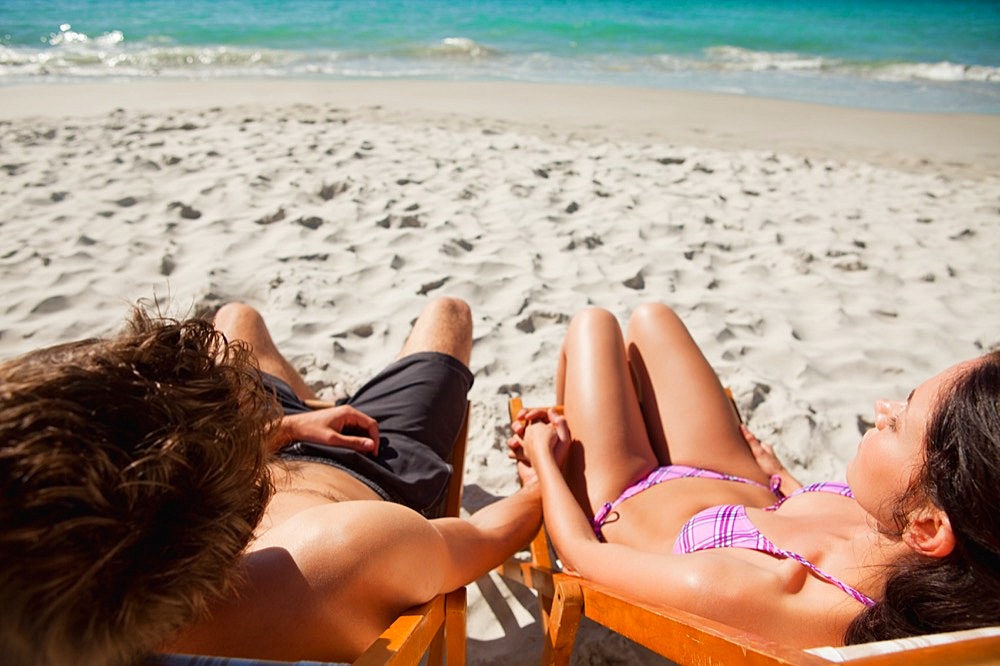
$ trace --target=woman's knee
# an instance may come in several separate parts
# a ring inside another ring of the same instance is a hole
[[[660,338],[671,327],[684,327],[683,323],[675,311],[664,303],[645,303],[639,306],[633,311],[628,324],[628,339],[634,342],[651,335],[655,338]]]
[[[610,311],[597,307],[588,307],[575,314],[570,323],[564,340],[563,347],[564,352],[579,346],[586,347],[592,344],[602,345],[615,338],[621,340],[621,329],[617,319]]]
[[[591,306],[584,309],[575,314],[570,323],[570,331],[582,329],[607,328],[618,328],[618,323],[616,317],[609,311],[603,308]]]

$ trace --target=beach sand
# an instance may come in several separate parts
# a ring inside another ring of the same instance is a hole
[[[182,314],[236,299],[263,310],[277,342],[310,383],[328,392],[352,390],[391,359],[426,300],[446,295],[464,298],[474,311],[472,419],[465,473],[465,508],[471,511],[516,489],[515,471],[505,455],[506,396],[520,392],[529,404],[549,404],[559,344],[571,315],[590,304],[608,308],[622,320],[642,301],[664,301],[677,309],[738,402],[752,429],[805,481],[842,477],[877,397],[903,398],[918,382],[959,360],[997,346],[1000,331],[1000,116],[891,114],[717,95],[644,90],[505,84],[390,82],[365,83],[215,81],[7,87],[0,103],[0,358],[66,340],[115,332],[135,299],[155,297],[170,313]],[[541,643],[532,594],[491,574],[470,586],[468,659],[475,664],[535,664]],[[580,664],[652,661],[642,650],[586,624],[577,644]]]

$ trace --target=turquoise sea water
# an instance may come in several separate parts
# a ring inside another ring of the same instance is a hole
[[[295,0],[0,0],[0,84],[141,78],[286,77],[328,79],[504,80],[598,84],[715,91],[882,109],[1000,113],[1000,0],[801,0],[482,0],[395,0],[375,1]]]

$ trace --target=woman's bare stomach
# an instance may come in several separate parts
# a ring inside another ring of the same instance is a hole
[[[301,511],[320,505],[344,501],[363,500],[383,500],[376,492],[355,477],[341,469],[323,463],[294,460],[281,460],[270,464],[275,491],[259,527],[255,532],[255,537],[259,537],[268,530],[281,524]]]
[[[740,504],[752,507],[763,507],[773,505],[777,500],[774,494],[767,488],[737,482],[700,478],[684,478],[667,481],[654,486],[623,502],[614,509],[601,529],[608,542],[624,544],[642,551],[670,554],[681,526],[702,509],[723,504]]]

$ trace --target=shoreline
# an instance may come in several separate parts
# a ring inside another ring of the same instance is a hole
[[[980,178],[1000,173],[1000,115],[889,112],[714,93],[616,87],[490,82],[241,80],[149,81],[15,85],[4,88],[5,100],[0,107],[0,120],[93,116],[121,109],[143,113],[240,107],[267,109],[302,104],[329,105],[352,110],[365,109],[422,120],[447,117],[513,123],[522,131],[558,131],[594,138],[606,136],[635,141],[652,141],[725,150],[757,150],[845,162],[855,161],[907,171]]]

